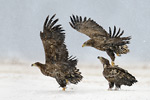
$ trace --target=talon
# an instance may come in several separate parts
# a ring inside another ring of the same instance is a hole
[[[118,56],[122,56],[121,55],[117,53],[116,55]]]
[[[61,90],[65,91],[66,87],[65,87]]]
[[[68,85],[69,82],[66,78],[66,82]]]
[[[113,60],[111,63],[114,68],[114,66],[115,64]]]

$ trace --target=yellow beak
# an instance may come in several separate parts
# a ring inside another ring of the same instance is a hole
[[[97,58],[100,60],[102,60],[102,57],[98,56]]]
[[[85,44],[83,44],[82,47],[85,47]]]
[[[30,65],[33,66],[35,66],[35,64]]]

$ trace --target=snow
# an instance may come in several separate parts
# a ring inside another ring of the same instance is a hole
[[[134,100],[150,100],[150,78],[149,68],[125,68],[136,77],[139,82],[130,87],[126,86],[122,86],[121,90],[115,91],[108,91],[108,84],[107,82],[102,75],[102,66],[93,66],[87,67],[81,66],[79,65],[78,67],[84,76],[83,81],[76,85],[70,84],[67,87],[66,91],[62,91],[62,90],[56,82],[55,79],[42,75],[38,68],[34,67],[32,67],[29,65],[9,65],[1,64],[0,67],[0,96],[1,100],[71,100],[99,100],[97,99],[106,100],[129,100],[127,99]]]

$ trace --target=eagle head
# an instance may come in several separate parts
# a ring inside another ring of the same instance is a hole
[[[100,60],[103,65],[110,65],[109,60],[106,59],[106,58],[98,56],[97,58]]]
[[[40,68],[40,66],[41,68],[43,64],[39,63],[41,62],[38,62],[31,64],[31,66],[35,66]]]
[[[83,43],[82,47],[89,46],[93,47],[95,42],[94,39],[89,39],[89,40]]]

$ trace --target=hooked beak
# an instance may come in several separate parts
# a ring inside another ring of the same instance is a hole
[[[103,58],[99,56],[97,58],[101,60]]]
[[[82,47],[85,47],[85,44],[83,44]]]
[[[33,66],[35,66],[35,64],[31,64],[31,68]]]

